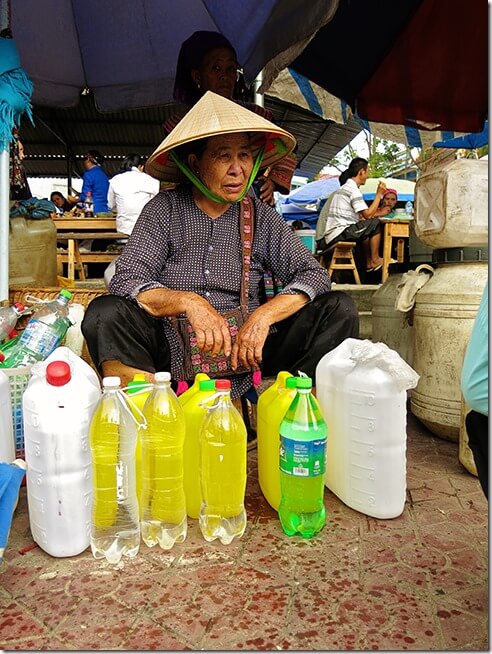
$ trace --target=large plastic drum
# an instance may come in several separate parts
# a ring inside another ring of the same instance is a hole
[[[51,218],[41,219],[27,219],[23,217],[10,218],[9,241],[9,285],[40,287],[50,287],[57,286],[57,254],[56,243],[57,237],[56,226]]]
[[[372,296],[372,341],[381,342],[397,352],[408,364],[412,366],[413,352],[412,338],[413,328],[409,323],[405,314],[395,309],[395,302],[397,297],[398,285],[402,280],[403,273],[391,274]]]
[[[461,159],[450,162],[439,169],[431,171],[423,175],[417,180],[415,188],[415,228],[416,236],[424,243],[433,248],[446,248],[480,246],[488,244],[488,160]]]
[[[411,396],[411,409],[414,415],[426,425],[431,432],[440,437],[457,442],[459,438],[461,415],[461,402],[460,379],[465,351],[488,276],[488,265],[486,261],[439,264],[432,277],[416,296],[413,331],[414,341],[413,368],[421,377]]]

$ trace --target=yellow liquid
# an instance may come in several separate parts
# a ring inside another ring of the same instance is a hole
[[[200,483],[199,464],[199,435],[201,425],[207,413],[207,408],[198,406],[200,403],[206,401],[207,398],[215,394],[215,390],[206,390],[195,393],[183,406],[186,426],[183,454],[184,458],[184,488],[186,499],[186,506],[188,516],[194,519],[198,519],[202,499]]]
[[[142,434],[142,480],[141,513],[142,521],[155,521],[173,524],[180,524],[186,515],[185,497],[183,487],[183,447],[185,432],[184,417],[180,405],[169,400],[169,398],[161,394],[157,399],[146,402],[145,410],[148,426]]]
[[[257,445],[258,465],[258,476],[260,487],[265,498],[277,512],[281,497],[279,464],[280,425],[296,393],[296,389],[285,389],[285,380],[293,375],[285,371],[280,371],[274,384],[263,392],[258,399],[257,418],[257,429],[258,441]]]
[[[218,536],[222,542],[230,542],[234,536],[241,536],[246,525],[246,518],[244,510],[244,500],[246,484],[247,462],[247,437],[245,425],[240,415],[229,400],[212,409],[204,420],[200,435],[200,475],[202,498],[202,507],[200,513],[200,527],[205,540],[212,540]]]
[[[130,449],[133,445],[131,438],[125,443],[121,443],[122,430],[128,429],[126,424],[120,424],[121,418],[118,405],[113,396],[103,397],[92,418],[90,427],[89,436],[92,458],[93,486],[93,509],[92,514],[94,528],[99,529],[114,525],[117,518],[119,505],[125,505],[135,491],[134,470],[129,468],[133,465]]]
[[[139,501],[139,514],[141,517],[142,472],[142,428],[139,428],[137,432],[137,439],[135,451],[136,484],[138,503]],[[142,392],[127,393],[130,407],[137,422],[141,424],[143,421],[142,413],[146,401],[149,396],[152,387],[149,387],[149,390]],[[135,373],[133,381],[145,382],[145,376],[140,373]],[[139,411],[135,409],[135,404]]]

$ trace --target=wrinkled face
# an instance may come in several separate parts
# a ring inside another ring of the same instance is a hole
[[[226,134],[209,138],[202,156],[198,158],[195,154],[191,154],[188,161],[189,165],[209,190],[229,202],[233,202],[238,199],[245,188],[253,166],[253,158],[249,135],[242,133],[236,134]]]
[[[195,82],[205,91],[211,91],[220,95],[228,99],[232,99],[234,88],[237,78],[238,64],[234,54],[229,48],[216,48],[208,53],[205,57],[201,69],[196,71],[192,71],[192,75]]]
[[[384,207],[388,207],[392,209],[396,206],[397,202],[397,198],[396,198],[395,194],[390,192],[385,195],[382,201],[382,206]]]

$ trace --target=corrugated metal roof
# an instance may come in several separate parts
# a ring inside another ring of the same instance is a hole
[[[24,167],[28,177],[68,177],[68,160],[73,162],[72,177],[81,177],[84,171],[81,158],[88,149],[98,149],[106,158],[104,168],[110,177],[117,172],[122,159],[132,151],[144,156],[150,155],[164,137],[162,123],[178,109],[178,105],[172,104],[151,108],[124,111],[105,114],[97,111],[91,96],[83,96],[76,108],[60,109],[36,106],[34,111],[35,127],[23,118],[20,135],[25,151]],[[354,121],[344,125],[324,120],[302,108],[291,105],[269,96],[265,96],[265,107],[272,111],[275,123],[293,133],[297,140],[298,174],[310,177],[319,172],[360,130],[360,126]]]

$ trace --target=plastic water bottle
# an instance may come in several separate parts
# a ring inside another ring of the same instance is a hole
[[[280,371],[277,376],[276,381],[259,396],[257,407],[257,431],[258,441],[257,446],[258,468],[258,476],[260,487],[264,496],[275,511],[278,511],[281,496],[280,487],[279,455],[280,439],[280,425],[296,394],[296,378],[286,371]]]
[[[296,377],[297,393],[280,426],[281,441],[279,463],[280,469],[281,499],[278,513],[283,530],[289,536],[299,533],[303,538],[311,538],[322,529],[325,523],[324,482],[327,428],[317,401],[311,392],[312,380],[308,377]]]
[[[154,385],[146,381],[145,373],[135,373],[133,379],[127,385],[127,394],[129,397],[129,404],[137,423],[142,423],[143,408]],[[135,453],[136,483],[137,496],[139,504],[139,515],[141,516],[142,468],[142,428],[138,428],[137,433],[137,439]]]
[[[246,525],[246,515],[244,504],[247,470],[247,432],[243,419],[232,403],[230,396],[230,381],[217,379],[216,383],[217,399],[208,411],[202,423],[200,434],[200,475],[202,498],[199,519],[200,529],[206,541],[212,541],[218,538],[222,544],[229,544],[234,538],[243,536]]]
[[[92,415],[101,396],[99,381],[95,371],[83,360],[67,348],[59,347],[46,361],[33,365],[31,378],[23,395],[23,416],[26,464],[28,468],[27,489],[30,528],[34,540],[46,553],[56,557],[74,556],[85,550],[90,543],[91,508],[92,500],[91,459],[89,443],[89,426]]]
[[[405,205],[405,212],[408,217],[412,217],[413,215],[413,205],[411,201],[409,200],[408,200]]]
[[[125,395],[122,391],[119,376],[103,378],[103,395],[96,409],[90,424],[90,445],[92,454],[93,496],[91,527],[91,548],[95,559],[105,557],[110,564],[117,564],[123,555],[132,559],[138,553],[140,542],[140,529],[135,474],[135,452],[137,432],[137,426]]]
[[[11,338],[11,334],[15,327],[18,319],[23,313],[25,311],[25,307],[20,303],[16,303],[12,306],[4,307],[0,308],[0,343],[5,341]]]
[[[184,488],[186,500],[186,507],[188,516],[196,520],[199,516],[202,500],[199,469],[199,436],[201,425],[207,413],[206,400],[215,394],[215,380],[207,379],[202,379],[199,383],[197,391],[183,405],[186,426],[184,446]],[[199,372],[196,377],[203,374]]]
[[[91,191],[87,191],[86,196],[84,202],[84,214],[86,218],[93,218],[94,216],[93,204],[93,200]]]
[[[151,548],[158,543],[162,549],[168,550],[177,542],[184,542],[187,532],[187,522],[185,498],[183,483],[183,450],[185,434],[185,420],[183,410],[171,386],[171,377],[169,372],[156,372],[154,378],[154,387],[144,407],[144,415],[148,425],[142,432],[142,459],[143,465],[141,507],[141,525],[142,539]]]
[[[70,291],[63,289],[55,299],[42,305],[41,307],[35,310],[15,346],[7,353],[2,367],[13,368],[30,365],[38,361],[45,360],[48,356],[60,343],[65,336],[68,329],[72,323],[69,317],[68,304],[72,297]]]

